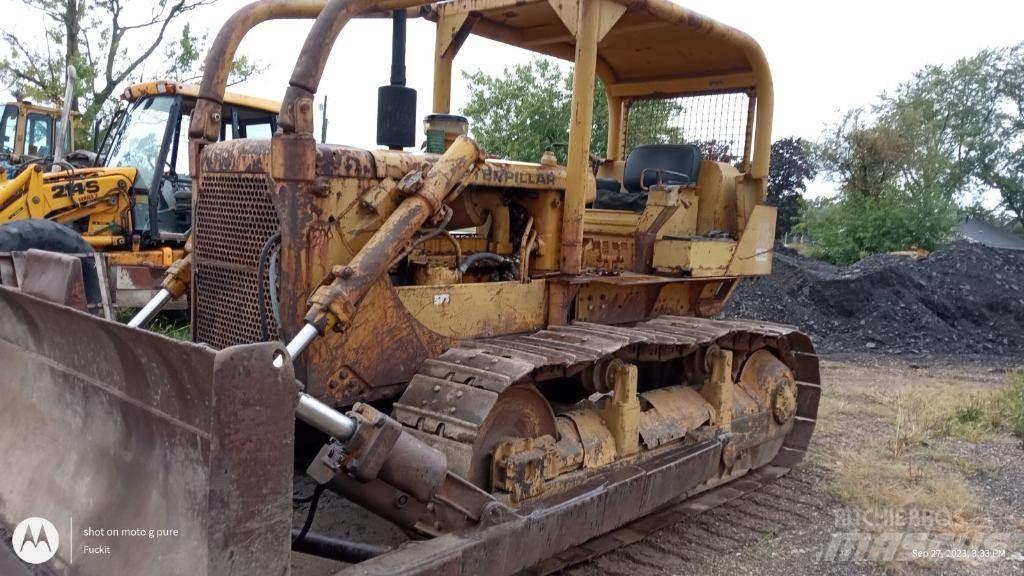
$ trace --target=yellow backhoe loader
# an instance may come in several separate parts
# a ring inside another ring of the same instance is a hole
[[[109,317],[112,306],[139,307],[151,298],[168,266],[183,255],[186,234],[191,227],[191,184],[187,167],[187,126],[196,102],[198,86],[156,81],[129,86],[122,96],[124,104],[115,115],[99,148],[83,166],[81,158],[74,165],[55,157],[50,128],[60,121],[24,105],[16,111],[25,119],[25,128],[13,128],[15,110],[11,111],[14,160],[5,180],[0,178],[0,254],[0,269],[8,272],[5,282],[17,285],[22,261],[19,255],[31,248],[69,253],[103,253],[93,262],[84,262],[89,303],[102,304]],[[219,138],[269,137],[275,129],[279,103],[230,93],[226,98]]]
[[[6,179],[9,173],[24,161],[44,158],[52,155],[54,144],[59,136],[60,130],[61,109],[32,103],[23,99],[3,105],[0,115],[0,184]],[[73,141],[74,121],[67,137],[69,143]]]
[[[0,290],[1,341],[0,525],[11,530],[29,516],[49,519],[77,548],[59,548],[49,566],[61,573],[83,575],[218,574],[279,575],[290,571],[290,550],[322,554],[351,563],[338,575],[547,574],[738,496],[784,474],[802,459],[814,429],[820,389],[817,358],[809,338],[794,328],[759,322],[714,319],[743,277],[770,274],[776,213],[765,204],[773,107],[772,79],[765,56],[750,36],[665,0],[261,0],[243,8],[225,23],[210,50],[188,130],[194,213],[190,253],[169,272],[162,291],[127,327],[57,305],[32,290]],[[548,154],[531,163],[491,158],[469,137],[473,127],[450,110],[453,61],[471,34],[575,64],[567,164]],[[325,68],[334,42],[354,17],[391,16],[394,22],[392,83],[378,92],[378,150],[316,143],[313,100],[324,74],[352,74],[343,64],[361,54],[336,54],[338,69]],[[285,93],[277,130],[270,139],[221,140],[228,68],[239,43],[252,26],[277,18],[314,18]],[[292,525],[294,463],[316,482],[311,515],[323,490],[332,490],[408,534],[403,546],[348,541],[357,514],[331,519],[331,534]],[[427,151],[416,151],[415,93],[404,85],[405,20],[411,15],[435,22],[433,113],[426,121]],[[189,290],[194,343],[178,342],[140,329],[164,303]],[[608,158],[591,158],[594,87],[599,78],[608,97]],[[679,141],[646,141],[650,102],[670,101]],[[709,160],[699,142],[729,143],[735,160]],[[320,451],[303,460],[295,446],[313,441]],[[134,538],[140,528],[175,537]]]

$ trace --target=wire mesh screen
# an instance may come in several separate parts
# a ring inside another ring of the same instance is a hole
[[[751,97],[745,92],[687,95],[669,98],[633,100],[629,105],[625,139],[625,151],[627,155],[635,146],[647,144],[684,143],[695,144],[700,148],[705,159],[720,161],[734,164],[747,159],[748,135],[748,123],[750,115]]]

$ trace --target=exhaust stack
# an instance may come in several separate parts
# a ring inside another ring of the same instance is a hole
[[[405,64],[407,15],[405,9],[393,11],[392,62],[390,84],[378,88],[377,144],[393,149],[400,149],[414,146],[417,126],[416,115],[416,90],[406,86],[406,68]]]

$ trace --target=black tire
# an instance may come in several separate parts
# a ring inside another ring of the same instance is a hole
[[[83,237],[71,228],[53,221],[41,219],[27,219],[0,225],[0,252],[26,251],[30,249],[37,249],[66,254],[92,254],[94,250]],[[90,258],[82,258],[82,269],[87,301],[91,304],[100,303],[101,297],[95,261]]]

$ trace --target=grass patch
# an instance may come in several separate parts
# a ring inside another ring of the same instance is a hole
[[[912,447],[924,444],[932,438],[954,438],[973,443],[988,441],[1006,432],[1024,440],[1024,372],[1011,373],[1007,386],[994,390],[964,390],[961,386],[940,384],[883,394],[886,398],[883,402],[891,413],[889,448],[893,457],[899,457]],[[876,413],[878,404],[870,405],[870,413]]]
[[[190,326],[187,314],[177,311],[166,311],[158,314],[146,330],[154,332],[173,339],[185,341],[190,340]],[[115,317],[118,322],[123,324],[128,322],[139,310],[131,308],[117,308],[115,311]]]
[[[930,528],[952,533],[974,532],[985,522],[983,506],[971,486],[969,477],[991,470],[991,462],[955,455],[941,441],[947,437],[975,443],[996,439],[1008,432],[1024,439],[1024,371],[1012,374],[1007,386],[996,389],[982,389],[959,382],[940,379],[915,381],[897,380],[844,397],[829,408],[833,416],[853,417],[844,428],[850,430],[849,423],[855,426],[836,451],[828,456],[835,473],[832,489],[840,499],[864,509],[896,510],[933,513],[946,521]]]
[[[926,448],[925,455],[932,461],[949,465],[955,468],[960,472],[966,475],[986,474],[991,472],[994,468],[992,463],[984,460],[964,458],[951,452],[948,448],[940,446],[933,445]]]
[[[834,486],[836,494],[843,500],[867,509],[943,511],[960,516],[969,516],[978,511],[978,501],[965,477],[952,471],[953,467],[917,454],[905,453],[899,457],[892,457],[887,446],[869,442],[855,450],[841,451]]]
[[[1010,384],[1003,390],[997,394],[993,401],[994,411],[993,423],[1001,429],[1007,431],[1020,440],[1024,448],[1024,371],[1016,371],[1010,374]]]
[[[944,419],[940,431],[943,436],[952,437],[975,443],[989,439],[998,433],[1009,433],[1024,442],[1024,372],[1018,371],[1010,374],[1008,385],[1000,390],[980,393],[970,395],[963,403],[956,405]]]
[[[190,329],[190,325],[187,319],[179,319],[167,317],[161,315],[156,318],[150,326],[149,330],[173,339],[184,341],[189,341],[191,336]]]

